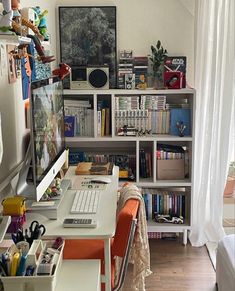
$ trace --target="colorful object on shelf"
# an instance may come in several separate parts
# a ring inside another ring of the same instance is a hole
[[[164,86],[169,89],[181,89],[182,87],[183,77],[183,73],[179,71],[166,71],[164,74]]]
[[[186,86],[186,68],[187,58],[184,56],[170,56],[172,57],[167,56],[164,62],[164,67],[165,71],[164,74],[164,79],[166,87],[170,89],[172,88],[176,89],[185,88]],[[174,75],[174,81],[172,78]],[[177,81],[176,79],[177,76]]]
[[[49,36],[47,28],[47,24],[46,17],[44,17],[48,14],[48,10],[43,10],[45,11],[41,12],[41,8],[38,6],[34,7],[33,8],[33,9],[35,13],[35,24],[38,28],[40,33],[44,38],[44,41],[49,41]]]
[[[62,80],[71,73],[71,67],[65,63],[61,63],[60,65],[59,63],[59,68],[56,69],[52,71],[53,75],[56,75],[57,76]]]
[[[183,224],[184,221],[182,216],[174,216],[168,215],[156,214],[155,217],[155,221],[161,223],[170,223],[179,224]]]
[[[42,198],[42,200],[49,200],[54,198],[58,198],[61,194],[62,192],[61,183],[61,179],[59,178],[55,178],[50,186],[51,187],[48,187],[44,194]]]
[[[179,136],[182,137],[184,136],[184,132],[186,128],[186,124],[185,126],[184,124],[181,120],[181,122],[178,121],[177,123],[176,121],[176,125],[179,131]]]

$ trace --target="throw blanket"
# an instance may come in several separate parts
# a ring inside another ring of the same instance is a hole
[[[132,198],[140,200],[140,204],[137,218],[138,220],[136,231],[131,251],[130,257],[130,261],[133,265],[133,281],[131,285],[131,290],[136,291],[145,291],[145,278],[152,273],[150,269],[150,256],[147,229],[146,217],[144,201],[140,191],[134,184],[128,183],[120,189],[120,197],[118,203],[117,210],[117,214],[121,210],[127,200]],[[116,260],[116,267],[118,272],[120,265],[120,260]]]

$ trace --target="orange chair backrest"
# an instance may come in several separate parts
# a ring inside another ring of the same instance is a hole
[[[124,257],[127,244],[130,231],[131,227],[132,220],[136,218],[139,206],[139,200],[135,199],[131,199],[127,200],[124,206],[118,214],[117,223],[114,239],[112,247],[112,256],[115,256]]]

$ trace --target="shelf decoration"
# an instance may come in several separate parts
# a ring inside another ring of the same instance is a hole
[[[150,58],[149,58],[152,63],[153,76],[154,80],[154,86],[157,90],[158,89],[164,88],[164,81],[163,77],[164,71],[164,62],[166,58],[168,53],[166,49],[164,49],[162,45],[160,40],[158,40],[156,46],[151,45],[151,53]]]

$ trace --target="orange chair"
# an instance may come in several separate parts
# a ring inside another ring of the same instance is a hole
[[[112,290],[115,291],[120,290],[124,282],[126,272],[128,264],[128,260],[131,246],[133,240],[137,222],[136,218],[139,206],[139,200],[135,199],[129,199],[121,210],[118,215],[117,224],[115,234],[112,240],[111,245],[111,273],[112,283],[111,281]],[[104,274],[104,240],[93,240],[89,239],[83,240],[76,240],[72,239],[70,240],[66,240],[63,255],[64,259],[101,259],[101,274]],[[115,257],[117,256],[123,259],[120,267],[120,271],[118,275],[118,280],[116,286],[114,281],[115,275]],[[102,290],[105,290],[105,285],[106,284],[102,283]]]

